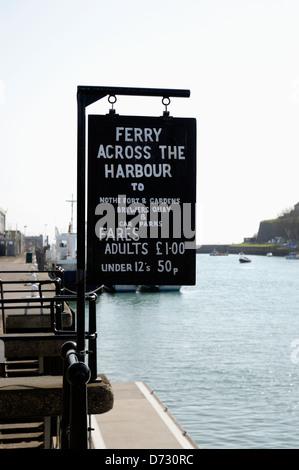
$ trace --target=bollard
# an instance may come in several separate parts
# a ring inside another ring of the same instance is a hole
[[[31,297],[39,297],[39,288],[37,284],[32,284],[31,289]]]

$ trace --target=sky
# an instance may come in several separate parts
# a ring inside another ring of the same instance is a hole
[[[71,198],[76,199],[77,177],[77,108],[76,95],[77,85],[190,89],[190,98],[172,98],[168,109],[173,117],[192,117],[197,119],[197,243],[239,243],[257,233],[260,221],[277,217],[283,210],[291,208],[299,201],[298,176],[299,136],[299,0],[138,0],[0,0],[0,207],[6,211],[6,229],[19,230],[27,235],[46,235],[53,240],[56,226],[61,232],[67,231],[71,216]],[[164,108],[160,98],[123,97],[119,96],[115,105],[118,114],[160,116]],[[87,108],[88,113],[106,114],[111,106],[105,98]],[[76,229],[76,204],[74,204],[74,225]]]

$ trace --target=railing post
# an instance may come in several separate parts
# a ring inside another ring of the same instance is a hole
[[[0,340],[0,377],[5,377],[5,348],[3,340]]]
[[[2,310],[2,325],[3,333],[6,333],[5,315],[4,307],[4,303],[2,303],[1,312]],[[0,288],[1,300],[4,300],[3,285],[3,283],[1,279],[0,280]]]
[[[60,277],[56,277],[54,280],[55,287],[55,291],[56,295],[60,295],[61,293],[61,287],[62,281]]]
[[[78,361],[77,355],[74,354],[70,359],[72,362],[69,367],[67,373],[67,377],[70,383],[70,449],[88,449],[88,429],[87,416],[88,412],[87,391],[87,384],[90,379],[90,371],[87,365],[81,361]]]
[[[53,321],[57,330],[62,330],[62,317],[63,307],[63,303],[59,302],[54,304],[56,305],[55,313],[55,320],[54,317],[54,310],[53,313]],[[55,293],[58,298],[61,293],[61,282],[62,282],[60,277],[56,277],[54,280],[55,288]]]
[[[61,442],[62,448],[77,449],[88,449],[88,431],[87,416],[88,412],[87,389],[87,384],[90,379],[90,371],[88,367],[85,363],[78,360],[77,344],[73,342],[67,342],[62,346],[61,353],[65,365],[63,383],[62,412],[61,428],[62,432]],[[68,440],[69,433],[69,442]]]
[[[88,363],[91,373],[91,380],[93,381],[97,379],[97,346],[96,323],[96,306],[97,294],[91,294],[88,296],[89,304],[89,333],[92,333],[92,337],[89,340],[88,346],[89,352],[88,359]]]
[[[56,266],[55,271],[56,278],[57,276],[61,281],[61,289],[65,288],[64,287],[64,269],[59,266]]]
[[[67,356],[69,349],[76,349],[76,343],[70,341],[63,344],[61,348],[61,356],[63,360],[63,377],[62,392],[61,411],[60,434],[60,441],[61,449],[69,449],[69,434],[70,396],[70,385],[67,378],[68,360]]]
[[[60,331],[61,330],[63,329],[62,318],[63,307],[63,303],[61,302],[57,302],[56,305],[56,310],[55,321],[56,329]]]

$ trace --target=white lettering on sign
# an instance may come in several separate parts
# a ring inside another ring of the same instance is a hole
[[[142,192],[145,188],[144,182],[137,182],[133,180],[144,178],[173,178],[172,168],[170,164],[162,163],[166,160],[186,160],[185,145],[158,145],[163,134],[163,128],[159,127],[134,127],[116,126],[115,131],[114,143],[108,144],[100,144],[98,148],[97,159],[110,160],[111,164],[104,163],[104,175],[105,179],[117,178],[130,179],[131,189],[135,192]],[[131,160],[133,164],[115,165],[112,161],[121,161]],[[163,161],[161,163],[151,163],[148,161],[154,157]]]
[[[148,145],[143,147],[139,146],[134,147],[132,146],[127,146],[123,147],[120,145],[116,145],[114,146],[109,144],[105,146],[101,144],[98,151],[97,158],[113,159],[131,159],[133,158],[138,160],[143,158],[146,159],[151,159],[151,149]]]
[[[119,164],[118,165],[110,164],[105,164],[104,167],[105,174],[105,178],[131,178],[154,177],[160,177],[164,178],[168,177],[172,178],[171,171],[171,166],[165,163],[163,164],[147,164],[143,165],[139,164],[127,164],[123,165]]]
[[[118,242],[118,243],[113,242],[111,243],[106,243],[105,250],[105,254],[128,254],[133,255],[140,254],[144,255],[148,254],[148,243],[134,242],[127,242],[129,243],[121,242],[123,243]]]
[[[123,272],[127,272],[132,271],[132,264],[130,263],[121,263],[123,264],[115,263],[108,263],[104,264],[101,264],[101,268],[103,272],[118,272],[122,271]]]
[[[184,150],[185,146],[172,146],[160,145],[159,147],[161,151],[161,157],[163,160],[166,159],[176,159],[181,160],[185,159]]]
[[[147,128],[141,129],[143,128],[120,127],[116,127],[116,141],[123,140],[127,142],[158,142],[160,134],[161,134],[162,128]]]

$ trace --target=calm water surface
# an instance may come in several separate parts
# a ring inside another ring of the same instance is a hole
[[[299,448],[299,351],[299,289],[299,261],[288,261],[283,258],[252,256],[252,264],[240,265],[237,254],[226,257],[212,257],[208,255],[197,255],[197,285],[193,287],[183,287],[180,293],[134,293],[102,294],[97,302],[98,356],[98,373],[104,373],[112,381],[146,381],[190,435],[200,448]]]

